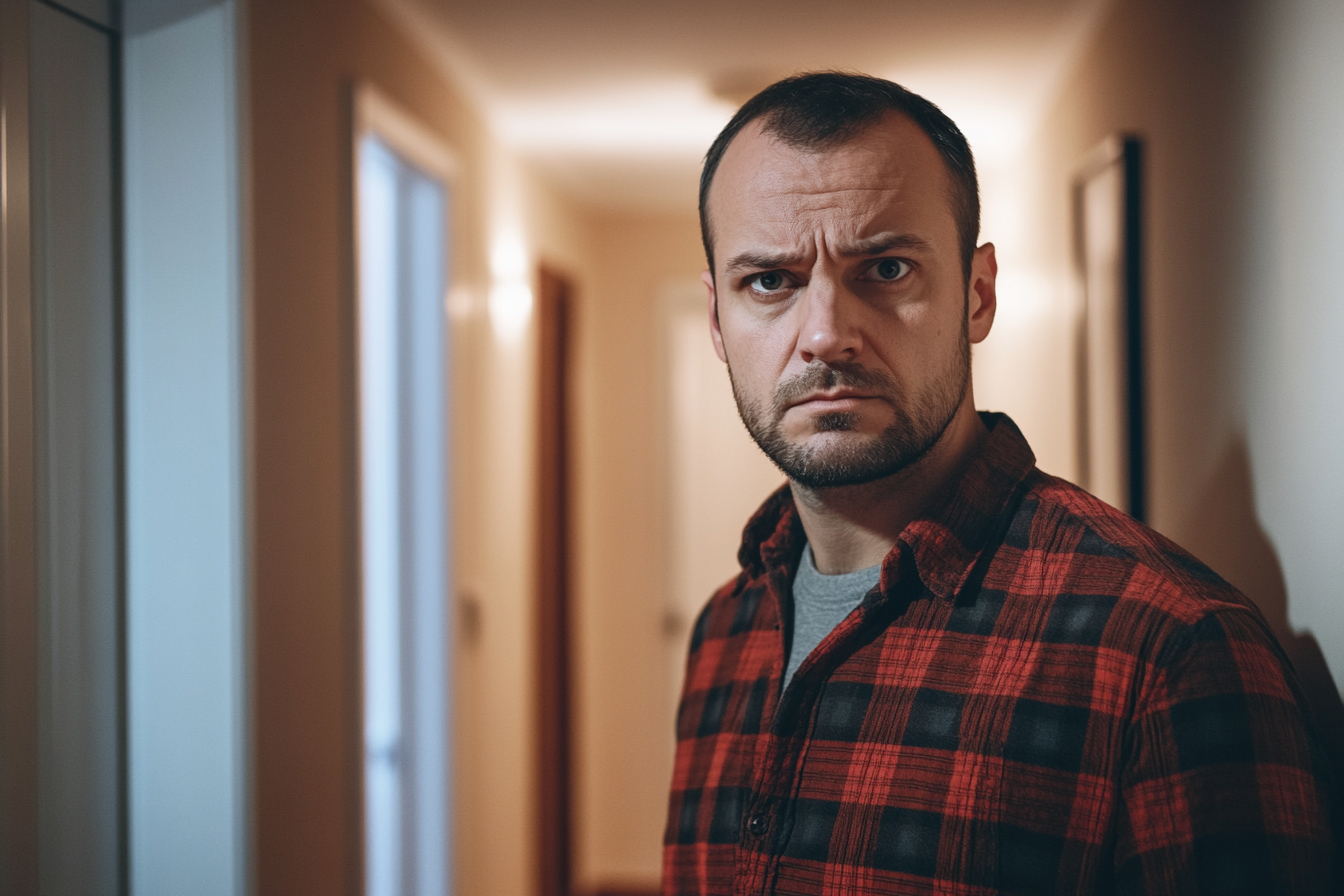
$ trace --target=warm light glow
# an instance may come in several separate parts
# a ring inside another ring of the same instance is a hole
[[[496,236],[490,249],[490,265],[492,281],[488,297],[488,311],[496,338],[505,343],[515,343],[525,331],[531,318],[533,299],[529,276],[531,264],[528,250],[521,235],[513,228],[504,228]]]
[[[970,143],[978,169],[1014,164],[1025,149],[1040,113],[1033,105],[1038,97],[1024,90],[1011,97],[1005,97],[1002,91],[986,90],[986,83],[993,83],[993,73],[956,69],[932,69],[913,71],[889,71],[880,74],[928,98],[954,121]]]
[[[735,110],[733,106],[712,96],[698,80],[644,83],[596,90],[531,102],[519,101],[498,104],[491,116],[492,124],[506,144],[523,151],[576,152],[608,156],[701,156]]]
[[[498,281],[515,281],[525,279],[527,272],[527,252],[522,240],[517,234],[509,233],[496,238],[490,253],[490,266],[493,277]]]
[[[526,329],[530,321],[533,303],[532,289],[524,282],[498,282],[492,287],[489,298],[489,312],[495,334],[503,342],[511,343],[517,341]]]
[[[1058,300],[1056,284],[1042,272],[1031,268],[1014,266],[1000,271],[997,281],[997,306],[995,326],[999,331],[1037,327],[1044,320],[1050,320],[1063,311]]]

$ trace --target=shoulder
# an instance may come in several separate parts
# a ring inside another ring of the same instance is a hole
[[[1203,720],[1208,713],[1245,717],[1239,730],[1256,730],[1256,739],[1291,738],[1304,763],[1306,736],[1266,733],[1270,728],[1300,733],[1302,695],[1289,661],[1259,609],[1246,596],[1174,542],[1068,482],[1036,471],[1028,478],[1022,500],[1013,513],[1002,549],[1013,553],[1018,585],[1011,593],[1024,599],[1045,651],[1086,643],[1117,689],[1112,696],[1127,703],[1134,717],[1155,711],[1179,730],[1183,719]],[[1271,746],[1262,746],[1256,755],[1276,755]]]
[[[1285,696],[1295,688],[1290,666],[1262,613],[1245,595],[1173,541],[1072,484],[1036,470],[1023,483],[1022,498],[1010,515],[1000,549],[1014,582],[1004,590],[1024,601],[1023,612],[1042,620],[1042,639],[1086,640],[1112,657],[1129,656],[1125,665],[1150,686],[1163,669],[1175,672],[1199,655],[1194,672],[1214,654],[1251,689],[1266,689]],[[1218,652],[1209,649],[1211,640],[1225,644]]]
[[[1103,589],[1122,602],[1134,602],[1170,618],[1175,624],[1194,625],[1211,614],[1248,612],[1258,618],[1260,614],[1251,601],[1209,567],[1168,538],[1067,481],[1036,470],[1025,480],[1023,498],[1013,513],[1005,537],[1005,546],[1023,551],[1026,564],[1043,566],[1064,593],[1078,589]]]

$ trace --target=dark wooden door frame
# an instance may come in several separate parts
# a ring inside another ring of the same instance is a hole
[[[538,842],[540,896],[568,896],[572,887],[570,686],[569,507],[569,330],[572,288],[569,280],[543,264],[538,271],[537,331],[538,497],[536,542],[537,684]]]

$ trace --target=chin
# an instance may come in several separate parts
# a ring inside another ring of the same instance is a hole
[[[815,451],[825,451],[829,445],[849,450],[876,442],[881,436],[880,432],[869,433],[858,429],[818,429],[795,443],[799,448]]]
[[[796,452],[807,457],[809,465],[819,465],[825,467],[853,465],[858,459],[868,457],[880,441],[877,436],[853,431],[820,432],[796,444]]]

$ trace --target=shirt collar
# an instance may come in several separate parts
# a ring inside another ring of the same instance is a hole
[[[990,433],[950,493],[905,527],[883,564],[881,587],[885,594],[895,582],[902,544],[908,549],[923,584],[937,597],[950,600],[961,589],[980,555],[1004,523],[1004,517],[1017,486],[1034,470],[1035,458],[1024,437],[1007,414],[980,413]],[[747,523],[738,555],[739,563],[754,577],[778,567],[793,568],[807,539],[787,483],[770,496]]]

